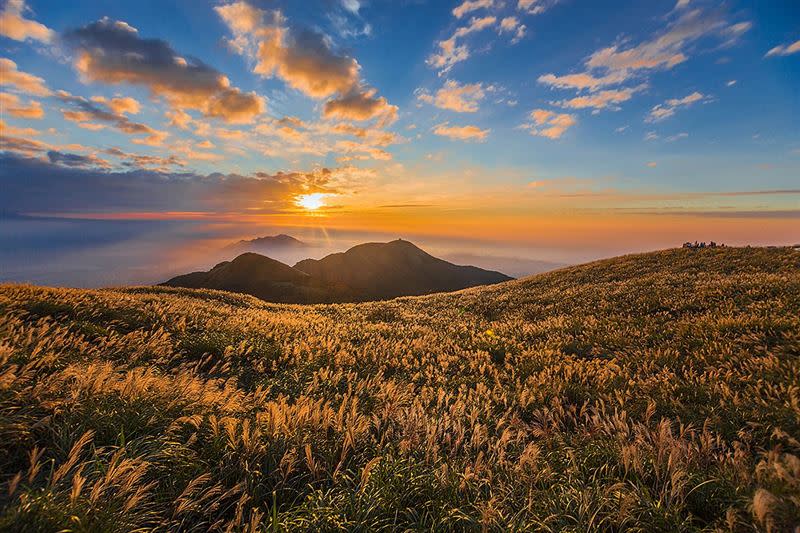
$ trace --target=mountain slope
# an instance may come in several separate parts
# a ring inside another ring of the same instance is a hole
[[[221,263],[208,272],[197,272],[169,279],[164,285],[178,287],[215,289],[254,295],[267,301],[288,303],[343,302],[385,299],[401,296],[453,291],[477,285],[496,283],[513,279],[500,273],[467,266],[458,266],[433,257],[407,241],[398,240],[388,243],[371,243],[357,246],[343,253],[332,254],[320,260],[306,259],[291,267],[269,258],[252,253],[246,253],[229,262]]]
[[[0,531],[91,531],[249,529],[293,531],[373,530],[496,531],[792,531],[800,519],[800,395],[800,252],[789,249],[670,250],[609,259],[505,283],[455,292],[369,303],[298,306],[267,303],[254,297],[212,290],[163,287],[81,290],[5,285],[0,292]]]
[[[401,296],[454,291],[477,285],[484,285],[508,281],[513,279],[501,273],[470,266],[459,266],[434,257],[407,241],[399,239],[388,243],[368,243],[356,246],[343,253],[336,253],[319,260],[308,259],[298,262],[294,267],[329,285],[336,287],[346,287],[356,300],[386,299]]]

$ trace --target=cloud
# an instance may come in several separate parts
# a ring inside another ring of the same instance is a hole
[[[121,161],[122,166],[126,167],[143,169],[148,168],[154,168],[161,171],[165,171],[170,167],[184,167],[185,163],[173,154],[167,157],[129,153],[115,147],[102,150],[104,154],[115,157]]]
[[[552,139],[558,139],[572,126],[576,124],[577,120],[574,115],[558,113],[549,110],[541,109],[535,109],[529,114],[530,122],[522,125],[521,127],[528,130],[532,135],[545,137]]]
[[[125,83],[147,87],[155,97],[162,97],[177,109],[195,109],[207,116],[221,119],[230,123],[249,123],[266,110],[265,99],[253,92],[246,93],[230,85],[229,79],[221,73],[198,59],[181,56],[164,40],[141,38],[137,29],[124,22],[104,18],[82,28],[67,32],[63,38],[76,52],[75,67],[85,80],[113,84]]]
[[[610,106],[616,109],[620,109],[614,105],[627,101],[636,93],[639,88],[628,88],[624,89],[606,90],[586,95],[582,95],[566,100],[555,102],[555,105],[562,107],[576,109],[594,108],[595,109],[604,109]]]
[[[449,71],[456,64],[469,58],[470,54],[468,46],[464,44],[459,45],[457,41],[472,33],[481,31],[493,25],[497,22],[497,18],[493,16],[488,16],[480,18],[473,17],[467,26],[459,27],[449,39],[438,42],[439,52],[430,55],[426,62],[429,66],[440,70],[440,75]]]
[[[657,122],[674,115],[677,109],[684,107],[688,107],[699,101],[708,100],[707,96],[696,91],[680,99],[669,99],[664,104],[660,104],[653,107],[644,121],[650,123]]]
[[[735,85],[737,82],[737,80],[729,80],[726,84],[727,87],[731,87]]]
[[[25,137],[35,136],[40,135],[41,132],[33,128],[18,128],[14,126],[6,124],[4,120],[0,119],[0,136]]]
[[[680,16],[662,32],[652,39],[633,46],[626,47],[624,43],[614,45],[594,52],[585,63],[589,69],[597,69],[627,77],[644,70],[668,70],[687,60],[687,46],[704,37],[711,35],[725,38],[729,42],[736,39],[751,27],[749,21],[730,25],[717,13],[705,14],[699,9],[681,12]]]
[[[389,104],[386,98],[375,96],[377,92],[374,88],[364,90],[356,90],[344,95],[339,98],[327,101],[324,105],[323,114],[324,118],[337,118],[361,121],[370,120],[376,117],[381,117],[381,125],[387,125],[393,123],[397,117],[398,107]]]
[[[360,65],[354,57],[335,52],[329,38],[318,32],[307,29],[296,31],[288,27],[286,19],[279,10],[268,11],[257,8],[246,2],[241,1],[215,7],[216,11],[235,36],[229,42],[231,49],[254,60],[253,72],[265,78],[276,76],[293,88],[315,99],[332,98],[324,104],[323,115],[327,118],[338,118],[363,121],[378,118],[382,125],[391,124],[396,119],[398,108],[388,102],[386,98],[377,96],[377,90],[364,86],[360,77]],[[356,9],[361,6],[356,2],[347,5]]]
[[[494,0],[465,0],[464,2],[452,10],[452,14],[457,18],[461,18],[468,13],[481,9],[489,9],[493,7],[495,3]]]
[[[84,165],[64,165],[65,161],[78,161],[66,154],[54,155],[60,164],[52,164],[48,158],[43,160],[4,154],[0,156],[0,187],[4,191],[0,198],[0,210],[25,213],[136,212],[163,212],[238,213],[247,214],[276,213],[292,208],[293,199],[297,194],[320,193],[340,193],[374,177],[373,170],[350,167],[315,169],[309,172],[278,172],[273,174],[257,172],[250,175],[177,173],[138,169],[121,172],[98,168],[88,168]]]
[[[100,96],[91,97],[92,102],[102,103],[108,106],[112,112],[119,114],[138,114],[141,109],[141,105],[136,99],[129,97],[117,97],[110,99]]]
[[[644,140],[647,141],[651,141],[656,140],[660,138],[658,134],[654,131],[650,131],[645,133]]]
[[[674,135],[666,137],[664,141],[670,142],[674,142],[681,139],[688,138],[689,134],[685,132],[681,132]]]
[[[26,9],[24,0],[7,0],[4,6],[0,12],[0,35],[18,41],[34,40],[49,44],[53,39],[55,33],[44,25],[35,21],[24,18],[23,14]]]
[[[234,50],[251,58],[256,62],[253,71],[263,77],[277,76],[290,86],[314,98],[321,99],[337,94],[346,94],[358,85],[360,66],[355,59],[346,55],[338,55],[331,48],[329,40],[319,33],[309,30],[293,32],[285,25],[286,20],[279,10],[267,11],[256,8],[246,2],[236,2],[214,8],[233,33],[235,38],[229,42]]]
[[[570,89],[595,91],[607,85],[615,85],[623,82],[626,78],[625,73],[615,72],[603,76],[597,77],[587,72],[571,74],[561,76],[557,76],[551,73],[540,76],[537,80],[540,83],[561,89]]]
[[[513,33],[512,44],[513,44],[519,41],[525,36],[527,28],[524,24],[521,24],[517,17],[510,16],[502,19],[500,23],[499,31],[502,33]]]
[[[82,155],[51,150],[47,152],[47,157],[51,163],[71,167],[96,167],[109,168],[110,164],[105,160],[94,155]]]
[[[156,130],[144,124],[133,122],[126,116],[101,107],[105,104],[93,102],[82,97],[72,95],[65,91],[60,91],[56,94],[60,100],[72,106],[73,109],[61,110],[64,118],[82,125],[89,124],[91,129],[91,124],[102,123],[109,125],[122,132],[129,135],[147,135],[143,138],[133,138],[132,143],[159,146],[169,134],[165,132]]]
[[[721,10],[706,12],[700,9],[690,9],[687,2],[678,2],[675,9],[667,16],[670,20],[666,27],[648,39],[636,44],[629,39],[622,39],[613,45],[594,51],[584,62],[584,71],[563,75],[549,73],[539,76],[538,82],[556,89],[570,89],[580,93],[573,100],[563,100],[558,104],[566,107],[599,109],[628,100],[634,92],[646,86],[648,74],[654,71],[669,70],[689,59],[687,55],[698,41],[712,37],[722,41],[722,46],[728,46],[736,42],[741,35],[750,29],[751,22],[730,23],[724,18]],[[637,87],[607,90],[608,87],[618,86],[638,78]],[[586,96],[580,94],[584,91],[597,94]]]
[[[536,15],[544,12],[553,6],[557,4],[559,0],[519,0],[517,4],[517,9],[528,14]]]
[[[654,168],[657,167],[657,162],[650,161],[645,165],[650,168]]]
[[[346,10],[352,13],[357,15],[361,7],[361,4],[359,0],[341,0],[342,7]]]
[[[765,55],[765,57],[781,56],[785,56],[800,52],[800,39],[790,44],[778,45],[769,50]]]
[[[23,104],[18,96],[10,93],[0,93],[0,115],[4,116],[7,114],[16,118],[31,119],[41,119],[45,116],[40,102],[31,99],[27,105]]]
[[[52,93],[46,86],[43,79],[38,77],[18,70],[15,62],[6,58],[0,58],[0,85],[5,86],[10,86],[20,91],[31,95],[40,96],[47,96]]]
[[[6,134],[7,127],[4,126],[2,133],[0,133],[0,152],[10,152],[19,153],[27,155],[35,155],[49,149],[49,145],[39,141],[22,137],[17,137]],[[4,170],[0,167],[0,174]],[[0,160],[2,160],[2,155],[0,155]]]
[[[461,85],[456,81],[452,80],[447,80],[443,87],[438,90],[435,95],[431,95],[424,91],[419,91],[416,97],[420,100],[433,105],[441,109],[445,109],[460,112],[476,112],[479,108],[479,102],[485,97],[486,93],[482,83],[478,83]]]
[[[433,132],[437,135],[443,136],[458,140],[474,140],[481,141],[485,140],[490,132],[490,129],[481,129],[478,127],[473,125],[459,126],[451,126],[446,122],[434,126]]]

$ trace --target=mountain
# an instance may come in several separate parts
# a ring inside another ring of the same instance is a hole
[[[369,243],[356,246],[342,253],[331,254],[319,260],[307,259],[297,263],[294,267],[329,286],[348,289],[356,300],[377,300],[409,295],[419,295],[440,292],[449,292],[479,285],[487,285],[513,279],[504,274],[471,266],[459,266],[432,256],[406,240],[399,239],[386,243]]]
[[[311,276],[276,260],[254,253],[249,252],[240,255],[231,261],[222,262],[206,272],[195,272],[175,277],[167,281],[162,285],[178,287],[214,289],[253,295],[267,301],[286,303],[308,303],[326,300],[327,291],[314,286]]]
[[[241,240],[225,247],[224,250],[229,251],[244,252],[248,251],[259,252],[282,251],[284,250],[309,248],[310,246],[306,243],[286,234],[281,234],[273,236],[267,236],[246,240]]]
[[[509,282],[462,291],[374,302],[305,306],[268,303],[248,295],[166,287],[137,287],[94,290],[0,284],[0,531],[347,531],[730,531],[793,532],[800,521],[797,484],[800,479],[798,384],[800,365],[800,252],[789,248],[673,249],[608,259]]]
[[[459,266],[434,257],[407,241],[398,240],[387,243],[369,243],[356,246],[343,253],[332,254],[320,260],[306,259],[291,267],[273,259],[253,253],[245,253],[228,262],[221,263],[207,272],[195,272],[170,279],[162,285],[180,287],[217,289],[253,295],[271,302],[296,303],[346,302],[388,299],[393,297],[455,291],[473,286],[497,283],[513,279],[503,274],[470,266]]]

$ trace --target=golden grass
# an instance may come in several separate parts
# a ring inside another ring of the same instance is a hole
[[[517,530],[522,531],[791,531],[800,521],[800,255],[791,249],[725,249],[666,251],[607,260],[504,284],[454,293],[363,304],[303,306],[269,304],[250,297],[212,291],[160,288],[79,290],[0,286],[0,530],[17,531]]]

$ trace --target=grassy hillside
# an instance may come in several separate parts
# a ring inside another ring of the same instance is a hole
[[[161,287],[95,291],[3,286],[0,294],[0,531],[230,530],[235,531],[424,530],[627,531],[789,531],[800,522],[800,252],[787,249],[708,249],[666,251],[607,260],[498,285],[454,293],[373,303],[309,306],[277,305],[230,293]]]

